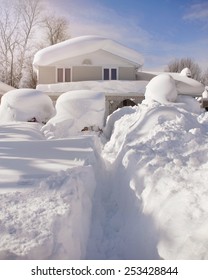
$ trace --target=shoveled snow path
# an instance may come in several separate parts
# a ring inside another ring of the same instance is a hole
[[[97,157],[98,161],[95,171],[95,176],[97,185],[96,187],[92,209],[92,216],[91,227],[86,255],[86,259],[101,259],[105,260],[112,259],[160,259],[160,258],[157,252],[157,245],[156,234],[153,221],[148,217],[142,213],[142,209],[141,202],[136,195],[134,190],[130,186],[131,176],[123,166],[122,162],[116,161],[113,163],[109,162],[101,152],[101,156]]]
[[[87,250],[86,259],[154,259],[159,259],[156,246],[157,243],[155,239],[156,235],[154,230],[152,221],[141,213],[141,207],[140,202],[136,196],[134,191],[129,187],[130,178],[128,178],[125,169],[122,176],[120,172],[122,168],[108,162],[105,162],[105,167],[96,175],[97,187],[95,193],[92,211],[92,219],[90,235]],[[148,241],[148,250],[146,250],[146,245]]]

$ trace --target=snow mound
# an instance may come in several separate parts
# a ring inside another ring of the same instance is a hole
[[[85,130],[91,129],[97,131],[99,131],[103,126],[105,110],[105,95],[101,92],[97,92],[90,90],[79,90],[67,92],[63,94],[57,99],[56,106],[56,115],[48,121],[46,125],[42,129],[42,130],[48,138],[51,137],[59,138],[60,137],[66,137],[71,135],[75,135],[79,133],[84,129]]]
[[[174,79],[168,74],[160,74],[152,79],[148,84],[146,87],[145,98],[145,99],[150,100],[156,101],[160,103],[165,104],[171,102],[175,102],[177,98],[178,93],[176,87]]]
[[[175,83],[178,94],[191,96],[196,97],[201,97],[202,93],[204,90],[204,85],[200,82],[196,80],[191,78],[189,75],[190,73],[188,68],[186,68],[182,70],[181,73],[169,72],[163,73],[165,72],[146,72],[147,75],[151,78],[166,74],[170,75],[175,81]]]
[[[104,158],[112,163],[112,173],[119,175],[114,177],[114,197],[119,197],[118,205],[127,204],[128,214],[120,208],[112,219],[115,224],[121,215],[124,227],[118,230],[114,240],[125,240],[125,243],[118,248],[123,258],[148,259],[156,258],[169,259],[208,259],[208,239],[206,233],[208,229],[208,207],[206,202],[208,198],[207,185],[208,152],[207,123],[207,117],[203,110],[196,110],[195,99],[183,96],[179,103],[168,102],[164,105],[157,102],[142,103],[134,113],[123,116],[115,122],[110,141],[106,143],[103,153]],[[154,96],[160,93],[160,87],[158,87],[159,92],[156,91]],[[130,234],[127,239],[125,232]],[[137,205],[136,211],[132,205]],[[167,77],[168,81],[172,84],[171,80]],[[128,205],[127,200],[132,202]],[[172,92],[170,87],[168,91]]]
[[[119,108],[110,115],[107,118],[106,122],[106,126],[105,126],[103,131],[105,135],[105,136],[109,141],[114,129],[116,121],[120,120],[123,116],[126,116],[135,113],[137,110],[137,106],[131,107],[133,106],[125,106],[121,108]]]
[[[91,219],[91,210],[95,187],[95,180],[93,170],[91,166],[84,166],[57,173],[45,179],[37,187],[24,192],[12,192],[0,194],[1,203],[0,224],[1,231],[0,248],[0,259],[84,259],[85,257]]]
[[[186,67],[187,68],[182,69],[181,73],[179,74],[182,76],[186,76],[191,78],[192,76],[191,70],[190,69]]]
[[[53,116],[55,112],[52,101],[47,95],[40,91],[33,89],[17,89],[8,92],[4,94],[1,100],[0,111],[0,122],[2,123],[14,121],[29,121],[33,122],[45,123]]]

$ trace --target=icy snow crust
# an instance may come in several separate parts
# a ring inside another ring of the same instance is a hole
[[[169,76],[158,76],[148,87],[146,93],[148,97],[140,106],[120,108],[108,117],[102,136],[98,137],[95,132],[85,131],[74,137],[69,134],[58,139],[53,129],[53,140],[46,140],[44,135],[40,130],[39,124],[18,123],[0,125],[0,134],[11,141],[1,139],[1,156],[2,178],[5,169],[11,176],[15,171],[20,178],[13,182],[12,190],[2,185],[0,195],[2,208],[0,220],[0,258],[5,259],[144,259],[208,259],[208,204],[207,178],[208,160],[208,117],[206,112],[201,109],[197,101],[191,97],[177,95],[175,84]],[[34,174],[28,166],[27,177],[23,172],[26,165],[36,167]],[[49,174],[46,165],[47,161],[52,164]],[[13,139],[17,130],[18,140]],[[16,159],[9,172],[9,165]],[[27,128],[25,133],[23,128],[25,124]],[[42,151],[46,152],[41,159]],[[31,133],[28,131],[31,124]],[[38,176],[42,171],[42,177]],[[21,140],[21,129],[23,135]]]

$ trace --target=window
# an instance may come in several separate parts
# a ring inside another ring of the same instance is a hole
[[[58,68],[57,71],[57,82],[71,82],[71,69],[69,68],[64,68],[66,69],[60,68]]]
[[[70,68],[66,68],[65,71],[65,82],[70,82],[71,80],[71,69]]]
[[[111,70],[111,80],[117,80],[117,69],[113,68]]]
[[[110,80],[110,76],[109,73],[110,75],[109,69],[105,68],[104,71],[104,80]]]
[[[117,68],[104,68],[103,71],[103,79],[106,80],[117,80]]]
[[[57,71],[57,81],[59,82],[63,82],[63,68],[58,68]]]

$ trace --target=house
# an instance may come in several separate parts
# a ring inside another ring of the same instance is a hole
[[[83,36],[81,37],[73,38],[49,47],[42,49],[35,54],[33,63],[34,69],[37,73],[37,78],[38,82],[37,89],[47,93],[55,103],[58,96],[67,91],[85,89],[90,89],[104,92],[106,97],[106,116],[118,108],[127,105],[134,105],[142,102],[144,98],[145,88],[149,81],[160,73],[144,72],[140,70],[144,62],[143,56],[138,52],[119,43],[113,40],[97,36]],[[187,70],[182,73],[169,73],[175,80],[179,94],[188,94],[192,93],[200,96],[203,91],[202,84],[188,77]]]
[[[37,73],[37,78],[38,82],[37,89],[44,91],[55,101],[59,95],[69,90],[82,89],[92,89],[105,92],[106,96],[106,113],[107,115],[119,107],[123,106],[130,103],[135,104],[139,103],[143,100],[145,85],[138,85],[137,76],[137,71],[142,67],[144,60],[142,55],[136,51],[121,44],[113,40],[97,36],[84,36],[73,38],[55,45],[42,49],[35,54],[33,63],[34,69]],[[126,85],[129,81],[137,83],[133,88],[133,91]],[[123,86],[130,90],[120,90]],[[139,91],[141,87],[143,91]]]
[[[96,36],[83,36],[81,37],[73,38],[41,50],[36,53],[33,62],[34,68],[37,72],[38,84],[50,84],[66,82],[90,81],[111,80],[136,80],[137,76],[136,75],[137,71],[143,64],[143,58],[141,54],[112,40]]]

